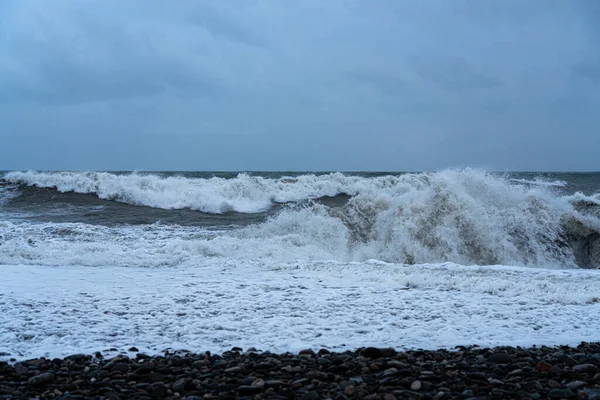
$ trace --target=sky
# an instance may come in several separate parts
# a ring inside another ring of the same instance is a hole
[[[596,0],[193,0],[1,0],[0,5],[0,170],[25,169],[60,170],[267,170],[404,171],[472,167],[501,171],[599,171],[600,163],[600,2]]]

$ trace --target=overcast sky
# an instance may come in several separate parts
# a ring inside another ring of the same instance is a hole
[[[205,170],[431,170],[450,167],[476,166],[494,170],[600,170],[600,0],[205,0],[1,0],[0,5],[0,169]]]

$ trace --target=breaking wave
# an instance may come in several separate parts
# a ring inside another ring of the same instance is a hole
[[[132,174],[122,175],[104,172],[66,172],[48,173],[47,172],[11,172],[4,175],[4,180],[11,183],[44,188],[54,188],[61,192],[70,192],[95,195],[101,199],[111,200],[134,205],[166,209],[188,209],[216,214],[228,212],[255,213],[264,211],[276,204],[347,194],[354,195],[366,189],[395,184],[396,178],[389,176],[372,179],[334,173],[325,175],[306,175],[276,179],[271,179],[242,173],[232,179],[214,177],[210,179],[177,177],[162,177],[154,175]]]
[[[531,185],[547,186],[552,187],[563,187],[567,186],[567,182],[563,181],[550,181],[539,179],[530,180],[524,179],[512,178],[511,181],[513,182]]]
[[[94,193],[103,198],[153,206],[202,208],[220,212],[229,209],[248,212],[267,207],[274,202],[296,202],[287,206],[264,222],[233,230],[218,232],[175,226],[119,227],[111,228],[81,224],[44,224],[3,222],[0,228],[0,264],[37,263],[91,265],[175,265],[198,262],[211,257],[279,261],[312,260],[361,261],[372,259],[392,263],[415,264],[450,262],[466,265],[501,265],[600,268],[600,196],[573,195],[561,196],[548,186],[523,184],[483,171],[467,169],[371,178],[346,176],[342,174],[305,175],[294,178],[269,179],[241,174],[233,179],[207,179],[163,178],[133,174],[123,176],[106,173],[8,173],[5,180],[84,193]],[[342,193],[353,196],[342,206],[332,207],[309,200],[325,196],[334,196]]]

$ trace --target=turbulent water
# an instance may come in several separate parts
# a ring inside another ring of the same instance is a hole
[[[496,173],[466,169],[424,173],[280,173],[0,172],[0,278],[0,344],[0,352],[27,356],[133,345],[157,350],[162,346],[220,348],[245,343],[285,350],[304,346],[381,345],[463,344],[472,338],[489,344],[548,343],[561,339],[599,339],[591,322],[600,317],[600,173]],[[439,310],[447,307],[449,316],[440,316]],[[394,337],[404,337],[404,343],[394,342]],[[559,317],[558,327],[551,322]]]
[[[247,174],[62,172],[7,172],[0,182],[0,264],[99,265],[147,266],[178,265],[212,257],[289,260],[301,259],[351,261],[377,260],[404,264],[453,262],[461,264],[600,268],[600,174],[547,174],[541,175],[495,174],[474,170],[448,170],[434,173],[400,174]]]

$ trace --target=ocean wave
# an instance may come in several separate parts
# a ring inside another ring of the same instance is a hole
[[[9,184],[7,185],[0,185],[0,206],[1,206],[13,199],[19,196],[19,194],[17,186],[13,184]]]
[[[538,178],[531,180],[516,178],[512,178],[511,181],[513,182],[530,185],[534,185],[552,187],[565,187],[568,185],[567,182],[563,181],[549,181]]]
[[[333,207],[310,201],[290,204],[262,223],[209,235],[200,229],[160,225],[110,228],[81,224],[47,224],[4,222],[0,226],[0,263],[8,264],[45,262],[54,265],[126,265],[145,266],[191,264],[211,257],[281,261],[308,260],[362,261],[372,259],[401,264],[416,264],[450,262],[466,265],[505,265],[571,268],[600,268],[600,197],[580,194],[561,196],[546,187],[517,184],[503,177],[477,170],[449,170],[439,172],[372,178],[350,177],[341,174],[275,179],[258,178],[242,175],[230,180],[215,179],[195,180],[134,175],[10,173],[7,178],[14,182],[57,186],[59,190],[88,191],[123,200],[126,193],[136,201],[149,203],[159,200],[171,205],[200,204],[203,193],[216,207],[227,198],[230,204],[247,210],[270,201],[280,202],[345,193],[353,195],[343,206]],[[62,177],[63,183],[57,181],[56,176]]]
[[[4,176],[4,180],[11,183],[46,188],[54,188],[61,192],[70,192],[95,195],[101,199],[118,201],[127,204],[165,209],[189,209],[216,214],[229,212],[254,213],[266,211],[275,204],[327,197],[332,197],[342,194],[354,195],[366,190],[375,190],[395,183],[398,178],[390,176],[375,178],[365,178],[335,173],[324,175],[307,175],[274,179],[252,176],[242,173],[231,179],[215,177],[206,179],[178,177],[166,177],[133,173],[124,175],[102,172],[61,172],[51,173],[31,172],[9,172]]]
[[[430,177],[435,177],[436,173],[427,173],[365,177],[333,173],[321,175],[308,174],[293,177],[287,176],[274,179],[240,173],[235,178],[227,179],[218,177],[208,178],[188,178],[181,176],[164,177],[159,175],[134,173],[126,174],[117,174],[105,172],[28,172],[9,172],[2,178],[7,183],[43,188],[53,188],[61,192],[69,192],[94,195],[101,199],[115,201],[138,206],[145,206],[163,209],[188,209],[217,214],[229,212],[254,213],[263,212],[277,204],[345,195],[371,194],[394,193],[407,187],[416,187],[427,182]],[[498,179],[503,182],[526,187],[563,187],[567,185],[565,181],[546,181],[539,178],[532,180],[511,178],[507,180],[481,171],[461,170],[462,175],[483,173],[491,179]]]

